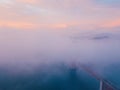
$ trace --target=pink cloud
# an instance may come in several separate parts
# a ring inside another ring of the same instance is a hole
[[[0,9],[1,13],[0,18],[1,19],[0,23],[0,27],[5,26],[5,27],[20,28],[63,28],[78,27],[84,29],[94,28],[99,27],[111,27],[120,26],[119,21],[120,20],[116,20],[116,18],[120,18],[120,13],[118,8],[108,8],[104,6],[100,5],[98,5],[92,0],[63,0],[65,1],[57,0],[58,1],[54,0],[17,0],[13,1],[10,1],[13,3],[1,4],[0,5]]]
[[[102,27],[109,28],[120,27],[120,19],[116,19],[118,20],[112,20],[108,22],[103,23],[102,26]]]

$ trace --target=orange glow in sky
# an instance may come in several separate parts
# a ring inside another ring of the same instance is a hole
[[[92,27],[93,29],[99,27],[109,28],[114,27],[119,27],[120,25],[120,19],[119,21],[120,15],[119,8],[108,1],[106,0],[105,1],[101,0],[101,2],[98,2],[98,0],[62,0],[64,1],[59,0],[55,1],[57,0],[1,0],[0,3],[0,23],[0,27],[7,27],[12,28],[25,29],[46,28],[48,29],[55,28],[59,29],[64,28],[78,27],[82,29],[88,29]],[[116,0],[114,2],[117,6],[118,1]]]

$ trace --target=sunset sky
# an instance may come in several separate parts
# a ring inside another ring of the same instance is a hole
[[[83,30],[96,29],[103,28],[108,29],[108,28],[112,29],[113,28],[120,27],[120,0],[0,0],[0,28],[9,28],[25,30],[30,29],[34,29],[32,30],[39,29],[59,29],[57,30],[75,28]]]

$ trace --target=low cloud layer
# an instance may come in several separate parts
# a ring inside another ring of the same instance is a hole
[[[119,41],[120,39],[119,34],[116,30],[116,32],[117,33],[108,31],[106,33],[105,31],[97,32],[96,33],[93,31],[84,32],[84,34],[79,31],[78,32],[70,31],[64,30],[66,31],[54,31],[44,30],[40,31],[38,30],[32,31],[10,30],[1,30],[0,33],[0,42],[1,40],[0,47],[1,51],[0,52],[0,65],[4,67],[8,67],[13,65],[13,66],[26,69],[27,67],[31,67],[29,68],[42,64],[48,64],[66,62],[66,63],[69,62],[81,62],[87,64],[97,64],[98,62],[98,66],[102,66],[101,65],[105,66],[111,64],[115,62],[119,62],[120,57],[119,54],[120,50],[119,45],[120,45]],[[103,38],[106,37],[108,38]]]

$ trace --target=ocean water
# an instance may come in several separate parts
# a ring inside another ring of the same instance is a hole
[[[1,71],[0,78],[0,90],[99,90],[99,81],[88,73],[82,69],[64,65],[65,64],[57,64],[57,66],[55,65],[50,66],[45,69],[46,68],[44,68],[40,70],[35,70],[32,72],[24,74],[22,73],[18,75],[19,74],[11,73],[11,74],[8,72],[4,70],[5,71]]]

